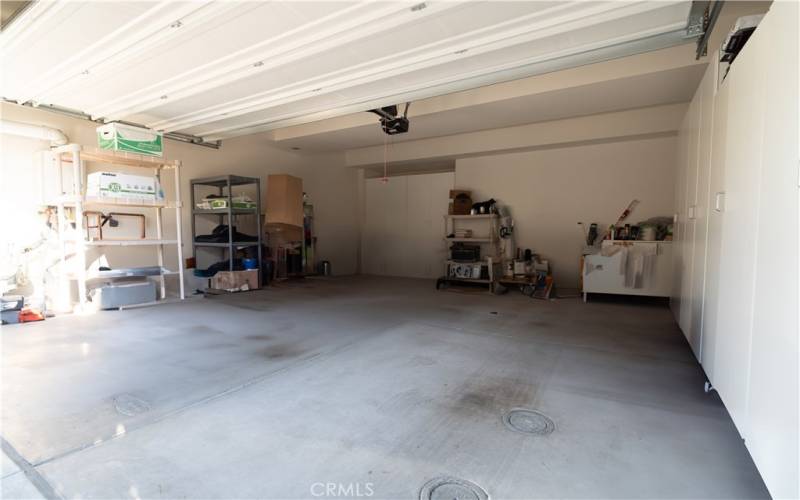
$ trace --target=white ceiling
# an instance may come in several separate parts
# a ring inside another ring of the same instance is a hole
[[[497,2],[246,2],[198,1],[60,2],[38,1],[0,34],[0,56],[3,62],[0,96],[14,101],[49,104],[79,110],[100,118],[138,122],[160,130],[190,133],[212,140],[274,129],[404,101],[435,96],[577,64],[576,56],[590,61],[593,53],[619,57],[682,42],[691,2],[543,1]]]
[[[478,131],[629,109],[690,101],[706,68],[703,63],[668,70],[523,96],[416,116],[410,107],[410,129],[408,133],[391,137],[390,141],[399,142]],[[387,138],[378,125],[378,119],[375,115],[373,123],[276,141],[282,146],[312,151],[327,151],[358,148],[382,144]]]

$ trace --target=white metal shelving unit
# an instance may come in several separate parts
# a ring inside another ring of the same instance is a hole
[[[495,274],[495,267],[500,261],[500,249],[499,224],[500,218],[498,214],[479,214],[475,215],[445,215],[445,235],[444,239],[448,256],[444,263],[445,278],[447,281],[483,284],[489,285],[490,292],[492,292],[497,278]],[[479,244],[483,248],[488,248],[490,254],[482,256],[482,260],[475,263],[487,268],[487,278],[459,278],[450,276],[450,265],[464,264],[449,259],[451,243],[470,243]],[[480,221],[486,226],[486,233],[475,237],[449,237],[450,233],[454,235],[458,221]]]
[[[97,276],[89,276],[86,266],[86,248],[105,246],[155,246],[157,255],[158,267],[144,275],[157,276],[160,283],[160,299],[166,298],[165,275],[177,275],[179,283],[179,296],[182,301],[185,297],[183,274],[183,264],[180,177],[181,161],[85,147],[77,144],[69,144],[49,150],[56,167],[59,196],[49,204],[57,207],[58,226],[62,268],[62,280],[73,279],[77,281],[79,306],[81,310],[85,309],[87,298],[87,280],[104,277],[102,272]],[[150,203],[143,201],[94,200],[85,198],[86,163],[91,163],[147,169],[161,182],[162,170],[171,170],[174,177],[174,200],[170,202]],[[108,206],[146,208],[155,209],[156,238],[148,239],[113,240],[102,240],[89,238],[84,228],[84,213],[87,208]],[[176,238],[164,239],[162,220],[163,209],[173,209],[175,214]],[[165,268],[164,248],[168,245],[176,245],[177,265],[175,272]],[[74,208],[75,228],[75,238],[68,238],[66,234],[67,221],[65,211],[68,206]],[[74,253],[77,260],[77,273],[71,276],[66,273],[68,247],[74,244]],[[64,164],[72,164],[72,180],[70,190],[64,187]]]

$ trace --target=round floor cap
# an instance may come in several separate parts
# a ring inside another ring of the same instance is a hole
[[[515,408],[506,413],[503,418],[503,422],[510,430],[521,433],[536,435],[546,435],[552,433],[555,429],[555,425],[552,419],[540,412],[535,410],[520,408]]]
[[[432,479],[425,484],[420,491],[419,500],[489,500],[489,495],[484,489],[472,482],[467,480],[450,476],[441,476]]]
[[[117,412],[123,415],[131,417],[144,413],[150,410],[150,405],[145,401],[133,395],[125,393],[116,396],[112,399]]]

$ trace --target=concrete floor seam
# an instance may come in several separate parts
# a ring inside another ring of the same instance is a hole
[[[7,474],[1,475],[0,476],[0,480],[10,478],[23,472],[21,470],[17,470]]]
[[[31,484],[48,500],[61,500],[62,498],[42,474],[15,449],[4,437],[0,436],[0,446],[3,452],[10,460],[16,464]]]
[[[300,366],[305,366],[308,362],[321,359],[328,355],[337,353],[356,344],[359,341],[354,341],[324,353],[317,353],[304,357],[289,365],[253,378],[241,384],[193,402],[158,416],[148,421],[141,422],[126,429],[124,433],[116,433],[106,438],[82,445],[36,462],[32,467],[37,467],[48,464],[71,455],[100,446],[105,443],[115,440],[138,430],[151,426],[195,408],[218,400],[241,391],[266,380],[272,376]]]
[[[539,405],[541,396],[547,391],[554,376],[561,360],[563,349],[563,347],[556,352],[550,369],[546,373],[544,380],[540,385],[540,389],[534,394],[530,404],[536,407]]]
[[[360,338],[325,352],[312,354],[304,357],[288,365],[255,377],[241,384],[182,406],[147,421],[128,427],[124,433],[116,433],[110,436],[71,449],[39,461],[30,465],[37,467],[48,464],[73,454],[97,447],[107,442],[115,440],[138,430],[151,426],[197,407],[210,403],[239,392],[264,381],[275,375],[284,373],[294,368],[304,366],[309,362],[322,359],[330,355],[339,353],[360,343]],[[375,333],[381,334],[391,330],[393,328],[376,330]]]

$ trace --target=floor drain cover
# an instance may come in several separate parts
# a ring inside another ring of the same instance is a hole
[[[555,425],[552,419],[537,411],[526,409],[511,409],[503,418],[504,424],[510,429],[517,432],[538,435],[547,435],[555,430]]]
[[[117,412],[124,415],[132,417],[150,410],[150,405],[145,401],[130,394],[122,394],[114,397],[114,405]]]
[[[433,479],[427,482],[420,491],[419,500],[489,500],[489,494],[479,486],[469,481],[455,477],[445,476],[441,476]]]

